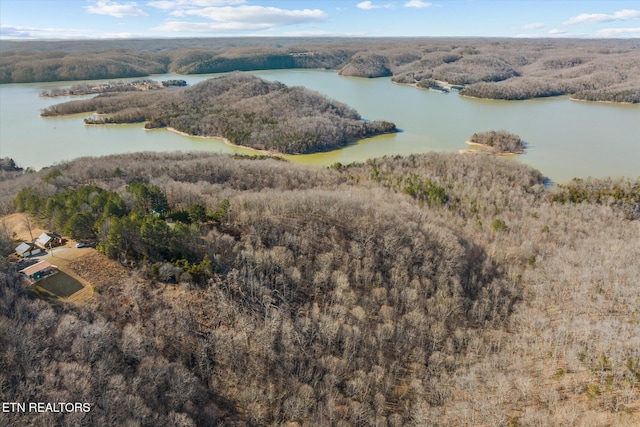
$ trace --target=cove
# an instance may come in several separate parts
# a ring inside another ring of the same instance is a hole
[[[520,135],[529,145],[527,152],[513,158],[536,168],[556,182],[565,182],[574,177],[640,176],[640,106],[575,102],[563,97],[522,101],[496,101],[465,98],[454,93],[444,94],[392,83],[390,78],[369,79],[340,77],[336,72],[316,70],[274,70],[251,72],[267,80],[276,80],[291,86],[300,85],[319,92],[356,109],[366,119],[379,119],[393,121],[403,132],[362,140],[341,150],[307,155],[285,156],[292,161],[309,164],[329,165],[339,161],[344,164],[376,157],[429,152],[456,152],[467,147],[464,143],[474,132],[503,129]],[[252,150],[229,146],[218,140],[182,136],[165,130],[144,131],[141,124],[125,125],[87,126],[82,121],[86,114],[54,118],[39,117],[40,109],[72,98],[39,98],[40,91],[69,86],[80,82],[41,83],[0,85],[0,157],[12,157],[19,165],[39,168],[74,158],[140,151],[209,151],[250,154]],[[216,75],[168,75],[151,76],[154,80],[183,79],[191,85]]]

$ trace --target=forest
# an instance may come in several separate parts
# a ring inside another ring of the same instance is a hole
[[[37,298],[6,258],[14,246],[5,228],[0,228],[0,397],[3,402],[41,401],[90,402],[90,413],[2,414],[7,425],[170,425],[449,426],[472,425],[550,426],[634,426],[640,421],[640,338],[636,295],[640,253],[640,179],[577,180],[553,187],[539,171],[505,158],[436,153],[382,158],[325,168],[299,165],[266,156],[255,158],[204,153],[143,153],[79,159],[0,180],[0,213],[26,212],[43,227],[97,240],[100,253],[74,267],[95,284],[95,296],[85,304],[53,303]],[[110,258],[112,274],[96,274],[91,267]]]
[[[77,100],[51,106],[42,112],[43,117],[86,112],[95,112],[99,115],[86,118],[85,124],[127,123],[144,122],[147,129],[166,127],[194,136],[223,137],[232,143],[257,149],[289,154],[311,153],[336,149],[363,138],[397,131],[395,124],[381,120],[365,121],[354,109],[303,87],[290,87],[278,82],[268,82],[252,75],[240,73],[233,73],[201,82],[191,87],[151,91],[106,93],[87,100]]]
[[[315,68],[337,70],[341,75],[372,78],[391,76],[394,82],[428,88],[435,80],[463,87],[459,95],[483,98],[516,100],[563,95],[569,95],[575,100],[633,103],[640,103],[640,46],[635,39],[515,39],[489,38],[294,38],[207,38],[201,39],[167,39],[163,40],[15,42],[0,40],[0,83],[11,83],[139,77],[163,73],[196,74],[270,69]]]

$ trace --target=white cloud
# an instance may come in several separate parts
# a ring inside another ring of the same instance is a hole
[[[355,6],[357,7],[364,10],[370,10],[383,8],[388,9],[392,9],[396,6],[392,3],[388,3],[383,5],[375,5],[370,1],[364,1],[359,3]]]
[[[218,22],[231,23],[264,24],[271,26],[290,25],[312,22],[323,21],[328,17],[323,10],[315,9],[287,10],[273,7],[253,6],[239,6],[237,7],[211,7],[186,11],[184,15],[190,15],[208,18]]]
[[[370,1],[364,1],[362,2],[357,4],[357,7],[364,10],[370,10],[374,9],[381,8],[381,6],[373,5],[374,4]]]
[[[156,1],[151,1],[147,3],[148,6],[164,10],[175,10],[196,8],[203,7],[216,7],[238,5],[246,3],[246,0],[169,0],[158,0]]]
[[[324,21],[328,17],[324,11],[317,9],[285,10],[273,7],[253,6],[244,5],[235,7],[228,6],[222,7],[209,7],[183,10],[172,14],[176,16],[193,16],[209,19],[213,22],[202,22],[170,21],[153,29],[159,31],[184,32],[197,32],[201,33],[214,32],[259,31],[271,29],[277,27]]]
[[[545,26],[545,24],[540,22],[536,22],[536,23],[527,24],[523,26],[522,25],[522,29],[532,30],[544,28]]]
[[[576,33],[578,32],[573,33],[558,29],[552,29],[547,32],[547,36],[549,37],[564,38],[576,38],[593,37],[592,35],[585,33]],[[540,35],[538,35],[534,37],[540,37]]]
[[[598,36],[605,37],[614,37],[618,36],[623,37],[640,37],[640,27],[635,28],[612,28],[599,30],[597,33]]]
[[[91,14],[106,15],[118,18],[141,16],[148,16],[145,12],[137,8],[137,3],[126,3],[126,4],[114,2],[106,0],[101,0],[92,5],[85,7],[86,11]]]
[[[431,6],[432,6],[432,4],[421,0],[409,0],[411,1],[407,1],[404,5],[404,7],[413,8],[427,8]]]
[[[31,36],[30,28],[24,27],[19,27],[4,25],[0,25],[0,38],[27,38]]]
[[[199,22],[177,21],[171,21],[152,29],[157,31],[178,32],[201,33],[218,33],[244,31],[263,31],[272,28],[272,25],[256,23],[252,24],[236,22]]]
[[[21,27],[13,26],[0,25],[0,39],[23,39],[27,40],[34,39],[66,40],[73,39],[113,39],[128,38],[143,37],[143,34],[125,33],[101,33],[89,30],[80,29],[58,28]]]
[[[582,23],[593,23],[608,22],[620,20],[628,20],[636,18],[640,18],[640,11],[638,10],[625,9],[625,10],[616,11],[612,14],[581,14],[577,16],[571,18],[563,23],[563,25],[572,25]]]

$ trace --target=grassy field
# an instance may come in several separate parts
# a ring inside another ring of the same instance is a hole
[[[14,213],[0,218],[0,226],[8,230],[10,237],[18,241],[31,241],[39,236],[43,232],[47,231],[36,224],[34,220],[30,218],[27,214],[21,213]]]
[[[64,272],[60,271],[58,273],[37,282],[36,286],[50,293],[58,296],[62,298],[66,298],[83,289],[83,285],[78,281]]]

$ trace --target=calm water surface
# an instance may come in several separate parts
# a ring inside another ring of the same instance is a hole
[[[535,167],[555,181],[564,183],[573,177],[640,176],[640,106],[572,102],[567,97],[522,101],[492,101],[463,98],[455,94],[442,94],[394,84],[388,79],[365,79],[340,77],[335,72],[311,70],[277,70],[253,72],[264,79],[280,81],[288,85],[301,85],[354,107],[366,119],[382,119],[395,122],[402,132],[368,139],[340,150],[310,155],[288,156],[295,162],[324,165],[336,162],[348,163],[386,155],[420,153],[432,151],[453,152],[466,148],[465,142],[474,132],[504,129],[518,134],[530,145],[527,153],[514,159]],[[78,157],[140,151],[187,151],[202,150],[229,153],[251,153],[245,149],[228,146],[218,140],[186,137],[164,130],[144,131],[141,125],[85,126],[82,120],[86,114],[57,118],[40,118],[40,109],[71,98],[39,98],[39,92],[57,87],[67,87],[78,82],[43,83],[0,85],[0,157],[12,157],[18,164],[37,168]],[[152,77],[157,80],[180,78],[192,85],[213,75],[186,76],[161,75]]]

